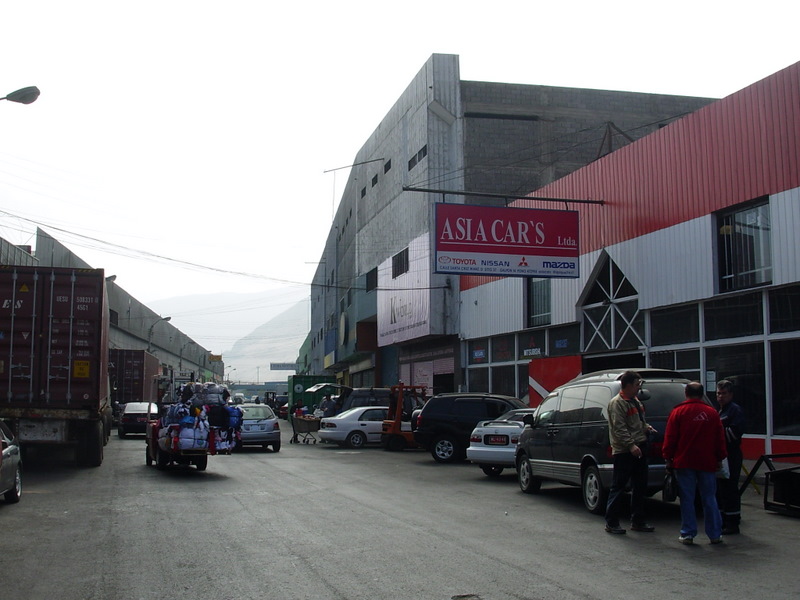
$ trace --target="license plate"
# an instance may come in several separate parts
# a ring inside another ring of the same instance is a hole
[[[504,435],[490,435],[485,437],[485,443],[488,445],[508,445],[508,436]]]

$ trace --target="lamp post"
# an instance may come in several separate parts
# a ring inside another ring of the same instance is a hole
[[[148,340],[147,351],[150,352],[152,351],[152,339],[154,328],[156,324],[162,321],[170,321],[171,317],[167,316],[168,317],[161,317],[152,324],[149,329],[148,334]]]
[[[227,378],[224,378],[228,385],[232,383],[231,376],[232,372],[236,370],[236,368],[230,368],[228,371],[228,373]]]
[[[23,88],[10,93],[0,99],[23,104],[31,104],[40,96],[40,90],[35,86],[31,86],[29,87]]]

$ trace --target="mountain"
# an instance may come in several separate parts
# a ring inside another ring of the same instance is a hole
[[[226,372],[233,381],[253,382],[284,381],[295,371],[274,371],[270,369],[270,362],[293,362],[297,359],[300,348],[308,333],[309,310],[307,302],[300,302],[256,329],[236,342],[231,350],[225,354]]]
[[[245,294],[227,293],[189,295],[148,302],[148,306],[162,316],[171,316],[170,323],[214,354],[222,354],[226,367],[226,374],[233,368],[233,379],[250,382],[261,381],[284,381],[290,372],[270,372],[270,362],[294,362],[310,328],[308,287]]]

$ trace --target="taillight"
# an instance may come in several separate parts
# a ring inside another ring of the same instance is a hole
[[[273,429],[275,431],[279,431],[280,429],[279,423],[275,421]]]
[[[511,444],[513,444],[515,445],[519,443],[519,435],[513,435],[515,436],[511,436]]]
[[[611,446],[609,444],[606,449],[606,457],[610,459],[614,458],[613,457],[613,450]]]
[[[471,435],[470,440],[471,444],[473,442],[479,443],[481,440],[481,436],[477,434],[473,434],[474,435]]]

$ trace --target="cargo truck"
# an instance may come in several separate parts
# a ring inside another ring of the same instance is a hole
[[[161,366],[157,357],[143,350],[110,348],[108,368],[111,387],[110,390],[112,405],[115,412],[115,421],[117,416],[116,412],[121,406],[130,402],[158,402],[164,394],[160,389]]]
[[[2,265],[0,269],[0,418],[11,424],[24,448],[34,445],[74,445],[77,464],[81,466],[99,466],[103,460],[103,448],[110,436],[112,411],[109,393],[108,362],[108,341],[109,317],[103,269],[87,269]]]

